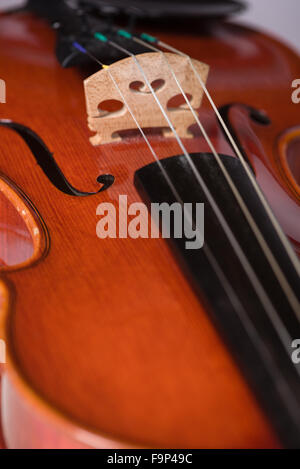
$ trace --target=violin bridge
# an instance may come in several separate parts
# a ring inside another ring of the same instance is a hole
[[[142,129],[161,128],[165,137],[173,136],[171,131],[167,128],[168,124],[144,78],[133,58],[129,57],[115,63],[109,67],[110,73],[104,68],[91,76],[84,81],[84,85],[89,129],[96,134],[90,138],[91,144],[96,145],[110,143],[120,140],[119,132],[136,129],[136,124],[128,108],[129,108]],[[187,59],[179,55],[171,53],[160,54],[156,52],[138,55],[137,58],[160,103],[170,119],[179,136],[183,138],[192,137],[189,128],[194,122],[194,118],[172,74],[171,68],[195,111],[200,108],[203,95],[203,91]],[[193,59],[193,64],[205,84],[209,70],[208,65]]]

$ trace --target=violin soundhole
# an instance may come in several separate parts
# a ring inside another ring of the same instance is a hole
[[[290,129],[282,134],[279,140],[279,162],[281,171],[290,187],[300,200],[300,161],[299,157],[300,149],[300,127],[295,127]]]
[[[300,151],[300,135],[299,137],[290,143],[287,149],[287,162],[291,172],[298,186],[300,186],[300,161],[299,157]]]
[[[48,243],[46,231],[42,221],[31,203],[23,193],[9,180],[4,176],[0,176],[0,271],[15,270],[31,265],[45,254]]]

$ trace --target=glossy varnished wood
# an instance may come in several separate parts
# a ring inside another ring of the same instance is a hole
[[[0,169],[33,203],[32,216],[36,221],[44,248],[32,265],[4,272],[1,280],[2,304],[7,300],[7,315],[2,305],[2,334],[7,341],[8,361],[3,378],[3,423],[6,440],[10,447],[120,447],[133,446],[188,447],[278,447],[278,441],[228,352],[163,240],[101,239],[96,238],[96,207],[101,201],[117,202],[119,194],[128,194],[128,203],[140,200],[132,182],[135,170],[151,161],[151,155],[140,137],[128,138],[119,143],[95,147],[90,146],[85,111],[82,77],[77,70],[62,70],[54,57],[54,36],[42,21],[24,15],[0,17],[0,68],[7,85],[7,104],[0,106],[0,118],[8,118],[29,126],[37,132],[49,147],[68,180],[81,191],[98,190],[97,176],[108,172],[116,177],[115,183],[108,191],[85,198],[67,196],[51,185],[23,141],[10,130],[1,128]],[[270,116],[274,125],[267,130],[253,123],[251,128],[267,135],[267,141],[260,140],[270,159],[262,163],[287,199],[299,209],[296,192],[289,192],[272,156],[278,137],[285,129],[297,125],[299,112],[290,100],[290,82],[300,74],[299,60],[293,53],[273,40],[236,26],[217,26],[210,38],[198,37],[197,32],[182,36],[160,34],[162,38],[212,66],[208,84],[219,105],[235,102],[247,102],[264,109]],[[217,149],[225,153],[231,153],[208,106],[205,102],[200,110]],[[180,153],[174,140],[153,135],[152,142],[161,158]],[[207,147],[200,137],[186,141],[189,151],[205,151]],[[2,210],[8,205],[0,198]]]
[[[132,117],[130,112],[124,104],[122,109],[111,115],[99,115],[99,107],[105,100],[112,99],[120,102],[121,96],[125,99],[128,107],[134,115],[142,128],[162,128],[164,136],[170,136],[170,129],[166,128],[166,121],[164,115],[160,112],[153,112],[153,98],[149,89],[145,83],[144,76],[140,75],[135,62],[132,57],[128,57],[111,65],[109,69],[109,76],[106,69],[102,69],[85,80],[84,85],[87,107],[89,130],[96,132],[90,140],[93,145],[116,142],[121,139],[120,134],[122,130],[136,129],[136,124]],[[188,90],[191,97],[191,105],[195,108],[199,108],[204,94],[196,78],[195,74],[191,74],[189,66],[186,60],[178,55],[168,53],[164,56],[157,52],[150,52],[139,55],[138,62],[142,68],[150,84],[162,83],[158,91],[161,104],[174,126],[180,138],[190,138],[188,129],[194,122],[193,114],[183,109],[169,109],[168,103],[174,96],[178,96],[178,86],[170,73],[169,66],[176,70],[178,79],[182,87]],[[208,66],[195,60],[193,65],[201,77],[202,81],[206,83],[209,70]],[[138,79],[142,89],[131,89],[130,83],[138,83]]]

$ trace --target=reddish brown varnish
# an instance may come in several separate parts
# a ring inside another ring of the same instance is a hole
[[[1,128],[0,159],[0,239],[6,241],[1,247],[1,311],[0,336],[7,341],[7,361],[2,378],[2,421],[6,445],[14,448],[119,447],[256,447],[278,447],[279,443],[270,425],[221,340],[163,240],[101,239],[96,238],[96,206],[103,201],[118,202],[118,194],[128,194],[128,203],[140,200],[133,184],[134,171],[151,161],[151,155],[140,137],[128,138],[121,142],[94,148],[89,143],[81,75],[76,69],[64,70],[59,66],[54,55],[54,35],[42,21],[22,14],[0,18],[1,77],[7,83],[7,103],[0,105],[1,116],[27,125],[37,132],[49,147],[69,181],[81,191],[98,190],[97,176],[104,173],[115,174],[116,182],[108,191],[86,198],[69,197],[57,190],[41,171],[24,142],[10,130]],[[198,36],[196,32],[183,35],[157,33],[161,38],[211,66],[208,84],[218,106],[232,102],[249,104],[266,112],[273,123],[268,127],[252,122],[242,108],[235,107],[230,111],[233,125],[256,170],[258,178],[285,231],[296,247],[299,242],[299,189],[295,166],[291,165],[291,133],[299,124],[299,107],[291,102],[291,82],[300,76],[299,58],[283,45],[259,33],[237,26],[223,24],[214,26],[209,36]],[[208,104],[204,102],[200,113],[218,150],[231,155]],[[152,142],[161,158],[181,153],[174,140],[153,135]],[[208,148],[199,136],[186,142],[189,151],[204,151]],[[18,189],[22,190],[38,210],[30,207]]]

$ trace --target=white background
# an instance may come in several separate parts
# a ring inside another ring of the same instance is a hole
[[[244,0],[249,6],[247,11],[239,17],[235,17],[239,21],[265,29],[283,39],[300,52],[300,0]],[[26,3],[22,0],[0,0],[0,9],[6,7],[11,7],[15,4],[19,4]]]
[[[244,0],[249,6],[245,13],[244,13],[238,17],[238,21],[258,27],[263,28],[283,39],[300,52],[300,0]]]

